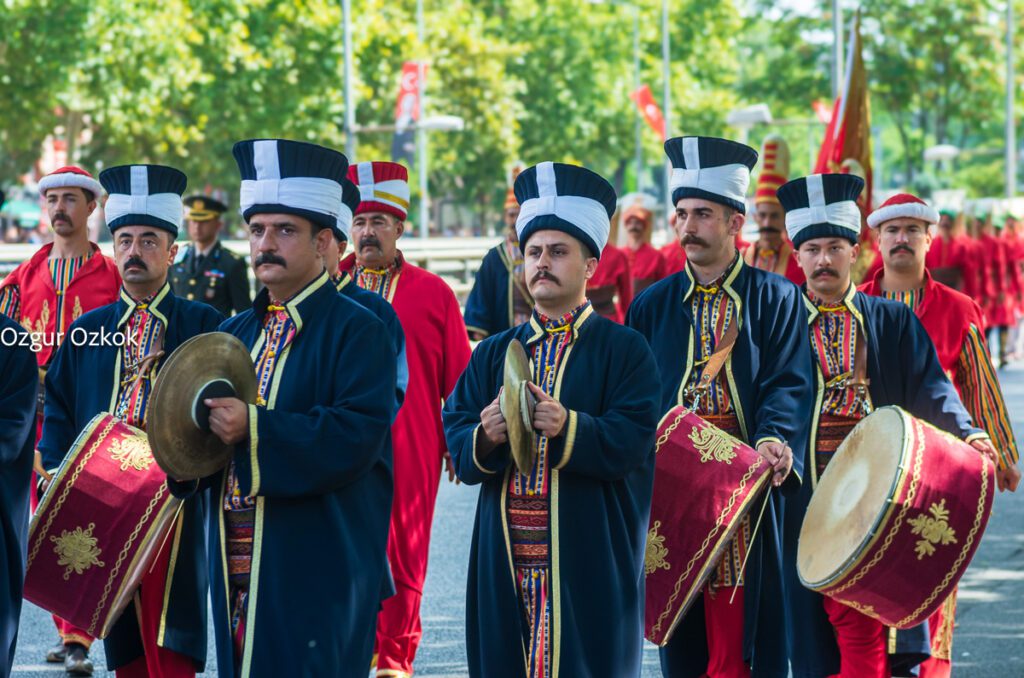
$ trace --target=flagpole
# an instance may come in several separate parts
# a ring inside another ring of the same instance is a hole
[[[644,168],[642,142],[642,116],[638,105],[635,110],[635,135],[636,191],[641,192],[643,188],[643,172]],[[634,91],[638,93],[641,86],[641,73],[639,27],[639,18],[640,10],[637,4],[631,5],[633,13],[634,85]]]
[[[833,38],[833,59],[832,82],[833,101],[839,96],[841,89],[841,83],[843,76],[843,39],[842,10],[840,6],[840,0],[832,0]]]
[[[1006,69],[1006,102],[1005,147],[1006,159],[1005,164],[1006,198],[1013,198],[1016,192],[1017,178],[1017,162],[1015,124],[1015,79],[1014,44],[1015,22],[1013,0],[1007,0],[1006,18],[1007,22],[1006,41],[1007,56]]]
[[[425,29],[423,11],[423,0],[417,0],[417,26],[418,40],[420,44],[420,59],[418,65],[417,85],[418,89],[417,98],[419,110],[417,125],[418,168],[420,196],[420,236],[424,239],[429,238],[429,205],[427,167],[427,147],[426,132],[422,124],[425,118],[426,110],[426,98],[425,65],[427,55],[425,39]]]
[[[668,139],[672,137],[671,117],[671,85],[669,0],[662,0],[662,47],[663,69],[663,114],[665,138]],[[667,208],[670,212],[675,206],[671,204],[670,178],[672,169],[670,161],[666,158],[664,183]]]
[[[342,0],[343,18],[344,53],[344,82],[345,116],[344,121],[346,144],[346,154],[350,162],[355,162],[356,145],[355,130],[355,114],[353,101],[352,74],[353,69],[352,58],[351,0]]]

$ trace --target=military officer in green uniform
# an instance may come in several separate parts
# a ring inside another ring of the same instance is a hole
[[[226,316],[244,311],[251,306],[251,295],[248,277],[248,268],[243,258],[224,247],[218,238],[222,223],[221,215],[228,209],[225,204],[208,196],[195,195],[185,198],[187,228],[191,243],[183,249],[171,270],[171,282],[174,293],[189,300],[201,301],[210,305]]]

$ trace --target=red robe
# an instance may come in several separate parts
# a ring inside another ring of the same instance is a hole
[[[660,251],[666,262],[666,276],[682,271],[685,267],[686,259],[686,254],[684,249],[678,241],[674,240],[661,247]]]
[[[1007,253],[1008,279],[1013,298],[1011,302],[1014,308],[1014,317],[1018,319],[1024,311],[1024,271],[1022,271],[1022,263],[1024,263],[1024,239],[1018,233],[1004,232],[1003,239],[1005,243]]]
[[[806,280],[805,276],[796,259],[792,245],[788,242],[783,242],[773,268],[765,268],[765,263],[770,261],[759,256],[760,252],[759,244],[755,243],[747,247],[743,253],[745,263],[754,267],[781,275],[798,285],[802,285]]]
[[[968,239],[963,236],[958,236],[947,238],[938,233],[933,239],[931,246],[926,255],[925,265],[935,279],[940,282],[961,291],[965,291],[965,281],[964,268],[969,247]]]
[[[927,269],[925,275],[924,296],[914,311],[935,346],[942,369],[953,383],[975,424],[987,432],[999,454],[999,464],[1002,468],[1017,463],[1019,456],[1004,398],[985,342],[983,317],[979,305],[965,295],[932,279]],[[950,660],[955,608],[955,593],[929,619],[933,656],[922,665],[921,677],[949,675]],[[858,288],[867,295],[885,296],[882,289],[883,271]]]
[[[406,338],[406,354],[409,378],[405,399],[392,428],[394,494],[388,548],[388,555],[397,593],[382,602],[377,631],[378,668],[412,673],[412,663],[422,635],[419,612],[427,566],[430,532],[446,446],[441,419],[442,401],[450,394],[469,361],[470,345],[459,304],[452,290],[439,276],[408,263],[403,263],[392,284],[389,301],[397,314]],[[340,269],[354,275],[355,255],[350,255],[341,262]]]
[[[1015,295],[1010,276],[1010,267],[1007,242],[1003,239],[992,235],[982,235],[979,240],[983,254],[981,261],[981,269],[984,282],[987,287],[981,304],[989,327],[1008,327],[1014,324]]]
[[[38,333],[43,337],[41,349],[36,353],[38,363],[41,367],[47,364],[57,345],[55,332],[65,333],[73,321],[88,311],[113,302],[119,298],[121,279],[113,260],[101,254],[96,243],[90,243],[93,253],[77,272],[65,290],[62,298],[58,300],[48,262],[54,244],[50,243],[43,246],[28,260],[19,265],[0,284],[0,289],[16,285],[20,297],[19,318],[13,318],[31,333]],[[57,327],[58,315],[62,323]]]
[[[964,284],[962,292],[983,307],[984,298],[991,293],[990,281],[985,280],[983,264],[983,247],[979,239],[965,237],[963,243],[963,263],[962,267]]]
[[[667,275],[667,263],[662,253],[648,243],[643,243],[638,249],[634,250],[628,245],[621,248],[622,252],[626,255],[631,273],[633,284],[633,297],[655,282],[659,281]]]
[[[600,261],[593,277],[588,281],[586,292],[595,310],[601,315],[621,324],[633,298],[633,286],[628,259],[625,254],[613,245],[607,244],[602,251]]]

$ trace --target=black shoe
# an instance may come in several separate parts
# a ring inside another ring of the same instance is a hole
[[[46,655],[46,663],[64,663],[66,658],[67,652],[66,647],[62,639],[59,639],[54,647],[49,650]]]
[[[88,651],[83,645],[76,643],[71,643],[66,646],[67,650],[67,655],[64,664],[66,673],[73,676],[92,676],[94,670],[92,662],[88,657]]]

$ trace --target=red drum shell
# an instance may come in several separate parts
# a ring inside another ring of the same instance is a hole
[[[650,523],[645,556],[646,590],[645,636],[658,645],[666,644],[680,621],[700,593],[739,527],[744,516],[749,512],[771,477],[771,469],[762,457],[752,448],[708,423],[681,405],[666,413],[658,428],[655,478]]]
[[[843,442],[819,481],[801,528],[797,562],[802,584],[894,627],[904,629],[922,623],[945,601],[967,569],[987,524],[996,487],[993,464],[971,446],[895,407],[880,408],[860,422]]]
[[[171,527],[180,501],[168,492],[165,474],[155,463],[144,433],[106,413],[96,416],[79,435],[44,496],[30,524],[24,598],[72,623],[95,637],[104,638],[132,598]]]

